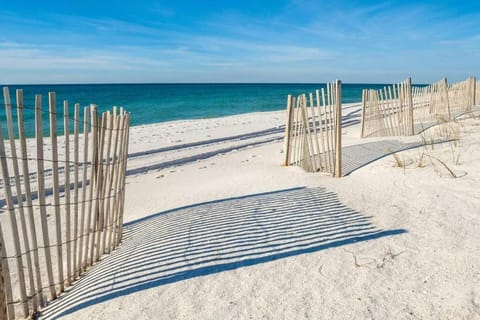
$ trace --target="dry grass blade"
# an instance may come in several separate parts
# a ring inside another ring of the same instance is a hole
[[[425,155],[432,159],[433,159],[440,163],[449,173],[453,178],[458,178],[458,176],[453,172],[451,168],[449,168],[447,164],[445,162],[438,158],[427,154]]]

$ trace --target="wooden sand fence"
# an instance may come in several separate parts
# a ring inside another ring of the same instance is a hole
[[[451,109],[449,103],[448,86],[447,79],[445,78],[430,85],[422,87],[416,86],[412,88],[413,92],[413,105],[414,103],[413,121],[417,124],[427,125],[427,124],[441,120],[446,121],[451,118]]]
[[[69,105],[68,101],[63,101],[62,111],[57,109],[56,95],[52,92],[48,94],[48,110],[42,108],[42,95],[36,95],[34,106],[24,105],[22,89],[16,91],[16,109],[12,106],[8,88],[3,88],[5,118],[0,121],[1,202],[3,207],[0,216],[0,319],[14,319],[32,316],[49,301],[57,297],[104,254],[111,252],[121,242],[125,191],[125,176],[127,159],[130,115],[121,108],[98,115],[97,106],[93,105],[83,108],[83,118],[79,104]],[[24,120],[28,117],[35,120],[35,139],[27,139]],[[57,121],[63,121],[64,132],[59,134]],[[50,132],[44,135],[47,126]]]
[[[361,129],[361,137],[408,135],[413,134],[413,123],[412,119],[413,107],[411,78],[406,79],[406,80],[388,87],[386,86],[381,90],[366,89],[362,91],[362,106]]]
[[[469,78],[460,82],[452,84],[448,86],[448,94],[451,113],[453,117],[457,115],[472,111],[475,104],[476,88],[476,80],[473,76]]]
[[[411,136],[434,123],[450,121],[460,114],[471,112],[476,100],[476,79],[472,77],[464,81],[449,85],[446,78],[427,86],[412,86],[410,78],[397,85],[386,87],[382,90],[363,90],[362,100],[361,137],[400,136]]]
[[[292,165],[298,165],[308,172],[320,172],[329,173],[337,177],[341,177],[341,115],[342,110],[341,91],[341,81],[337,80],[336,82],[328,83],[326,89],[316,90],[315,94],[312,93],[300,95],[296,98],[288,94],[287,103],[287,113],[284,143],[284,160],[283,165],[287,166]]]

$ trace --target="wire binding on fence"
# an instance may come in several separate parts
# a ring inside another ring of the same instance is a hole
[[[16,115],[12,111],[8,88],[3,88],[6,120],[0,120],[0,160],[1,172],[0,189],[6,195],[2,201],[6,204],[6,212],[0,214],[0,318],[13,319],[33,315],[50,300],[55,298],[90,266],[101,258],[103,254],[111,252],[121,242],[125,191],[125,179],[130,121],[130,114],[115,107],[99,116],[95,104],[84,108],[83,119],[80,118],[80,104],[75,104],[71,118],[68,101],[63,102],[63,113],[58,112],[55,93],[49,93],[49,111],[42,109],[42,99],[40,95],[35,95],[35,107],[25,106],[23,102],[23,90],[16,90]],[[24,110],[35,110],[35,137],[29,142],[26,136]],[[42,116],[48,114],[49,135],[44,133]],[[63,124],[63,140],[58,139],[59,135],[57,121]],[[7,138],[4,142],[3,122],[7,124]],[[46,157],[46,151],[50,152],[50,157]],[[70,129],[73,123],[73,135]]]

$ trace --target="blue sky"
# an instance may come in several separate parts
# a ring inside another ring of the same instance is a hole
[[[210,1],[150,1],[102,1],[82,0],[60,1],[1,1],[0,12],[0,83],[192,82],[324,82],[339,78],[345,82],[395,82],[411,75],[415,82],[431,82],[447,76],[451,82],[461,80],[471,75],[480,76],[480,1],[349,1],[278,0]]]

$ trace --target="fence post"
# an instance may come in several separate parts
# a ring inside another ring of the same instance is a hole
[[[364,89],[362,91],[362,106],[361,125],[361,138],[364,138],[365,124],[366,107],[367,91],[368,90]]]
[[[290,143],[290,136],[292,117],[293,113],[292,112],[293,105],[292,100],[293,97],[290,95],[288,95],[287,100],[286,124],[285,128],[284,147],[284,160],[283,165],[288,167],[289,163],[291,150]]]
[[[408,103],[409,104],[408,115],[410,123],[409,122],[409,127],[410,135],[414,135],[415,133],[414,128],[413,109],[413,103],[412,84],[411,78],[410,76],[407,80]]]
[[[342,177],[342,147],[341,138],[342,130],[341,126],[342,120],[342,85],[340,80],[336,80],[336,106],[335,141],[335,177]]]

